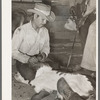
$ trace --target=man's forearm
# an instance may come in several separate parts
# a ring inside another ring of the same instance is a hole
[[[29,58],[31,57],[18,51],[14,51],[16,52],[13,52],[12,57],[13,55],[13,59],[15,59],[23,63],[27,63]]]

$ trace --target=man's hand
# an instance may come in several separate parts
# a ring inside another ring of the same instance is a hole
[[[40,63],[42,59],[43,58],[41,54],[39,54],[38,53],[37,58]]]
[[[79,21],[77,26],[80,27],[83,25],[84,25],[85,21],[87,17],[88,16],[81,18]]]
[[[38,61],[37,57],[35,56],[31,57],[30,57],[28,61],[29,64],[33,65],[37,63]]]
[[[46,58],[46,54],[44,53],[42,53],[38,55],[37,58],[40,62],[44,62]]]
[[[44,62],[46,59],[46,54],[44,53],[41,54],[42,56],[41,62]]]

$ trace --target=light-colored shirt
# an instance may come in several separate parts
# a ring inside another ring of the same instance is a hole
[[[38,33],[32,26],[30,21],[29,23],[25,24],[22,26],[21,26],[15,30],[12,41],[12,55],[13,59],[15,59],[23,63],[27,63],[29,58],[31,57],[29,56],[33,56],[40,53],[40,52],[42,53],[43,51],[46,55],[47,57],[50,51],[49,42],[49,37],[48,30],[44,27],[40,28]]]
[[[95,21],[90,25],[87,38],[84,50],[83,57],[81,64],[81,67],[92,71],[96,71],[96,21]]]
[[[68,0],[70,8],[71,7],[77,5],[78,3],[81,4],[83,0]]]
[[[84,17],[88,15],[93,12],[97,12],[95,11],[96,9],[96,0],[89,0],[89,2],[88,1],[87,7],[87,9],[84,15],[82,16]],[[88,0],[86,0],[85,4],[86,3]]]

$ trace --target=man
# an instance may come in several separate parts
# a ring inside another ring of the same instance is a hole
[[[76,66],[74,69],[74,71],[78,71],[78,73],[86,74],[92,76],[92,77],[96,77],[95,73],[96,71],[96,21],[97,20],[93,21],[89,28],[88,33],[88,34],[84,50],[82,61],[80,66]],[[73,92],[68,85],[64,79],[60,79],[57,84],[58,84],[58,92],[62,95],[65,100],[82,100],[84,99],[80,98],[80,96]],[[89,4],[87,6],[87,10],[83,16],[84,18],[86,17],[91,13],[95,13],[96,7],[96,0],[89,0]],[[96,96],[95,87],[94,90],[92,92],[93,94],[90,93],[90,96],[86,99],[84,100],[96,100]],[[90,80],[92,81],[91,78]],[[64,85],[60,85],[63,84],[64,84]],[[65,85],[65,87],[63,86]]]
[[[86,71],[92,75],[94,75],[91,73],[95,73],[96,69],[96,21],[97,20],[93,21],[89,28],[86,42],[83,55],[82,61],[80,66],[76,66],[75,70],[77,70],[82,69]],[[96,0],[89,0],[89,4],[87,6],[87,10],[83,16],[83,18],[87,17],[91,12],[94,13],[96,13]]]
[[[82,61],[80,66],[78,65],[75,66],[75,68],[74,66],[72,70],[75,71],[79,71],[83,73],[83,74],[88,74],[93,76],[95,75],[96,67],[96,0],[86,0],[87,9],[85,13],[84,13],[82,18],[80,20],[77,26],[80,27],[79,32],[82,34],[79,34],[82,39],[81,40],[82,44],[84,48],[83,51],[84,49]],[[75,22],[72,21],[72,23],[69,19],[70,23],[66,23],[65,26],[65,28],[73,30],[77,30],[76,28]],[[72,27],[72,25],[75,26],[75,27]],[[86,38],[86,42],[85,44],[85,40]],[[92,14],[93,16],[90,15]],[[82,72],[86,72],[84,73]]]
[[[42,3],[36,3],[33,9],[28,9],[27,11],[30,13],[32,13],[32,18],[30,22],[19,27],[15,30],[12,41],[12,56],[16,61],[16,65],[18,72],[25,78],[23,79],[29,80],[31,81],[35,76],[35,71],[32,69],[37,69],[36,66],[37,68],[36,64],[38,64],[42,62],[44,62],[50,51],[49,41],[49,37],[48,30],[43,26],[45,25],[47,21],[52,22],[55,20],[55,14],[51,11],[51,7]]]

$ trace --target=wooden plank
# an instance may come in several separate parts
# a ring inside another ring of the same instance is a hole
[[[27,13],[27,9],[33,8],[34,7],[34,3],[12,3],[12,9],[15,9],[20,8],[26,11]]]
[[[58,16],[69,16],[69,7],[70,6],[66,5],[61,6],[63,5],[60,5],[56,6],[52,6],[52,11],[54,11],[55,15]]]
[[[69,0],[51,0],[51,4],[54,5],[69,5]]]
[[[50,31],[53,32],[57,32],[66,31],[66,28],[65,30],[64,26],[66,22],[67,21],[62,21],[64,20],[60,21],[56,21],[52,23],[49,24],[51,24],[50,27]]]
[[[55,21],[67,21],[67,20],[69,16],[57,16],[56,14],[56,18]]]
[[[50,46],[56,48],[63,48],[72,47],[72,44],[74,43],[64,43],[66,44],[60,43],[51,43]],[[81,47],[81,43],[75,43],[75,47]]]
[[[51,38],[51,40],[60,39],[64,40],[67,39],[71,41],[73,41],[75,36],[77,33],[73,32],[65,31],[67,30],[63,31],[63,30],[59,32],[54,31],[56,32],[49,32],[49,34]],[[77,37],[76,41],[80,41],[79,37],[77,35]]]

